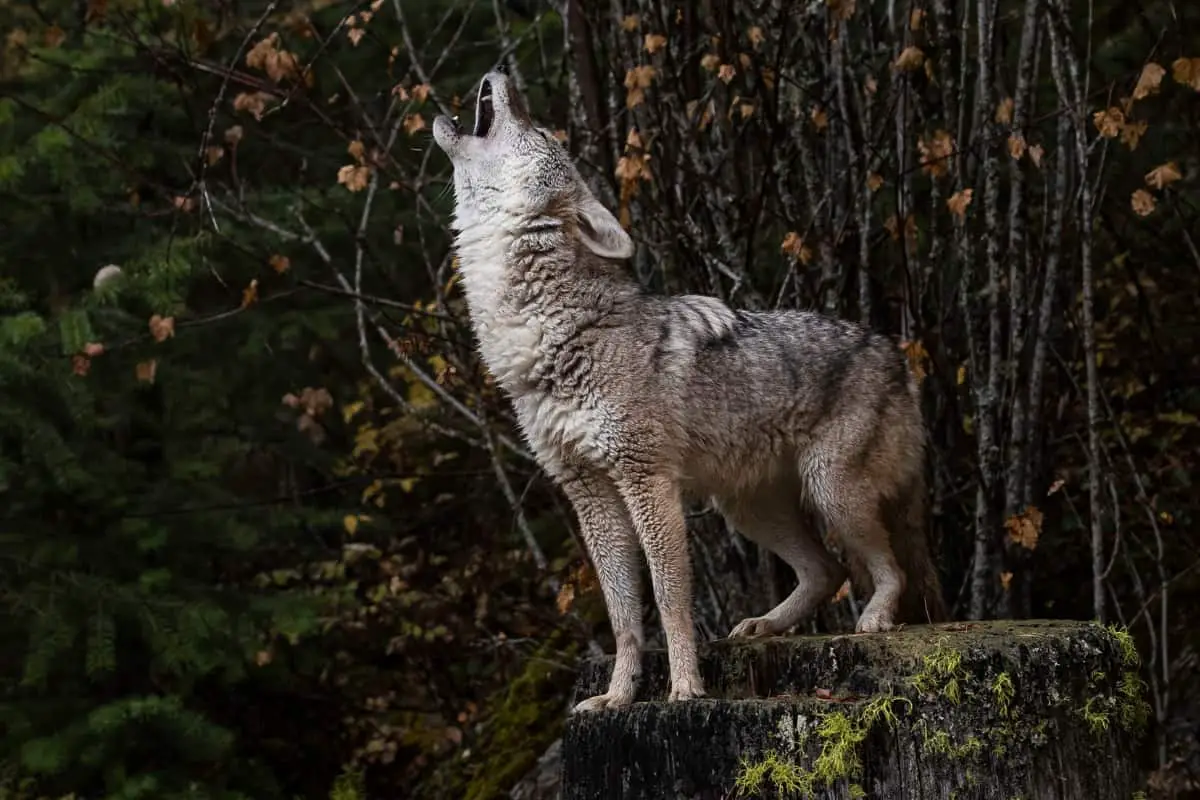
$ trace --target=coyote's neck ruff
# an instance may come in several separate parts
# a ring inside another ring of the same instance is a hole
[[[648,295],[624,270],[634,245],[628,235],[586,187],[562,145],[547,131],[534,125],[506,75],[490,72],[481,82],[474,131],[467,133],[445,116],[434,121],[434,138],[454,164],[456,251],[472,322],[485,365],[513,400],[520,426],[537,459],[571,501],[602,587],[615,635],[617,655],[608,692],[579,703],[578,710],[625,706],[634,699],[643,639],[637,547],[644,550],[668,645],[672,700],[702,695],[691,614],[691,572],[681,498],[686,491],[710,498],[736,530],[776,552],[797,574],[797,588],[773,610],[735,626],[733,636],[782,634],[832,596],[848,572],[869,600],[856,625],[859,632],[886,631],[897,622],[937,621],[945,615],[940,585],[925,542],[924,436],[917,385],[895,343],[858,325],[803,311],[735,312],[714,297]],[[825,549],[822,527],[843,559]]]

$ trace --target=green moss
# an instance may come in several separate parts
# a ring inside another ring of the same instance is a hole
[[[875,725],[881,722],[893,731],[900,721],[893,707],[897,702],[907,704],[906,713],[912,711],[912,703],[908,699],[888,694],[877,696],[851,710],[830,711],[819,715],[815,731],[821,749],[808,770],[793,761],[780,759],[773,750],[758,762],[742,761],[740,771],[734,782],[739,794],[753,794],[760,790],[764,782],[769,781],[781,795],[792,794],[811,795],[817,785],[829,786],[841,780],[849,781],[848,790],[851,797],[864,797],[865,793],[861,786],[851,780],[861,774],[863,769],[860,746]],[[809,738],[806,733],[800,740],[801,749]]]
[[[1118,685],[1118,721],[1126,731],[1136,734],[1142,733],[1145,729],[1151,710],[1149,705],[1144,698],[1146,686],[1135,671],[1126,671]]]
[[[1106,630],[1117,646],[1121,654],[1123,662],[1127,667],[1137,667],[1140,663],[1140,658],[1133,638],[1126,628],[1113,625],[1108,625]]]
[[[329,800],[366,800],[366,793],[364,781],[364,775],[361,769],[356,770],[346,766],[334,783],[330,791]]]
[[[1100,696],[1093,696],[1088,698],[1084,706],[1080,711],[1080,715],[1088,725],[1094,735],[1107,731],[1110,725],[1110,712],[1103,706],[1107,705],[1107,698]]]
[[[961,681],[965,681],[969,676],[962,667],[962,654],[957,650],[945,646],[943,638],[933,651],[923,656],[923,669],[912,676],[909,680],[912,686],[923,694],[940,694],[956,705],[961,702]]]
[[[1000,716],[1008,718],[1011,713],[1011,702],[1016,693],[1010,675],[1006,672],[1002,672],[996,676],[992,684],[992,693]]]

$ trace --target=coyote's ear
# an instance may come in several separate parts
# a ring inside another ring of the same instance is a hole
[[[634,246],[630,237],[622,228],[617,220],[585,187],[580,186],[579,227],[584,244],[595,254],[608,259],[627,259],[634,253]]]

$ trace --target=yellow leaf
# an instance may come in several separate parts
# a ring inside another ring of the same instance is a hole
[[[973,197],[973,188],[965,188],[951,196],[947,201],[947,205],[952,214],[960,219],[965,218],[966,209],[971,204]]]
[[[244,289],[242,299],[241,308],[246,308],[258,301],[258,288],[257,279],[252,279],[249,285]]]
[[[1166,70],[1160,65],[1154,62],[1149,62],[1144,66],[1134,90],[1133,95],[1133,100],[1139,100],[1158,92]]]
[[[915,45],[911,45],[903,50],[897,58],[892,67],[898,71],[913,71],[922,67],[925,60],[925,56],[922,50]]]
[[[419,479],[410,477],[408,478],[399,479],[398,484],[404,493],[411,493]]]
[[[343,519],[343,525],[346,532],[349,536],[354,536],[358,528],[359,520],[357,516],[353,515],[346,515]]]
[[[966,380],[967,369],[965,365],[959,365],[956,376],[956,383],[960,386],[964,384]]]
[[[343,406],[342,413],[344,422],[349,423],[365,406],[364,402],[360,401],[354,401]]]
[[[1182,179],[1182,174],[1176,162],[1172,161],[1159,166],[1146,174],[1145,181],[1149,186],[1161,190],[1168,185]]]
[[[647,33],[644,38],[644,48],[651,56],[667,44],[667,38],[661,34]]]
[[[1133,194],[1131,198],[1131,207],[1139,216],[1146,217],[1153,213],[1156,207],[1156,201],[1153,196],[1143,189],[1138,189]]]

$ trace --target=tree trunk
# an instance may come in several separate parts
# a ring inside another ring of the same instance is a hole
[[[701,649],[708,698],[668,705],[665,653],[648,652],[638,703],[623,711],[571,716],[563,737],[563,800],[761,797],[1012,798],[1130,798],[1138,782],[1134,751],[1148,715],[1137,676],[1137,656],[1128,638],[1092,623],[1029,621],[912,626],[890,634],[770,638],[757,642],[718,641]],[[585,663],[576,690],[580,697],[602,691],[608,680],[611,658]]]

